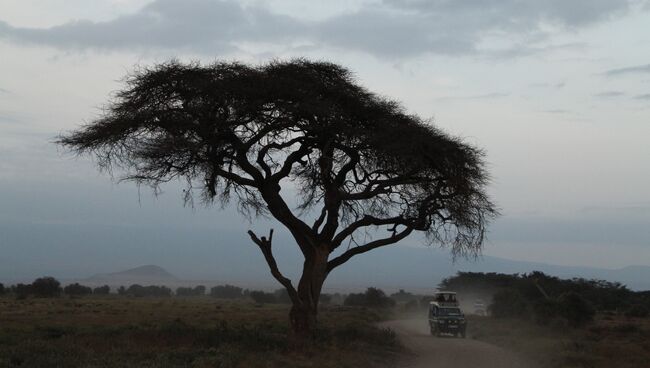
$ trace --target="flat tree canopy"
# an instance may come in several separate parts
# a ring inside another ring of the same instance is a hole
[[[357,84],[348,70],[332,63],[299,60],[254,66],[239,63],[187,64],[174,61],[137,71],[126,78],[126,87],[118,92],[102,117],[59,139],[59,143],[77,153],[89,153],[96,157],[100,168],[125,172],[123,178],[154,187],[171,180],[182,179],[187,183],[186,200],[199,192],[205,203],[235,201],[242,212],[251,216],[267,215],[276,219],[290,231],[305,259],[303,274],[296,286],[279,271],[271,250],[272,236],[260,238],[250,231],[250,236],[261,249],[274,277],[287,288],[293,303],[291,318],[295,333],[307,333],[313,330],[320,291],[328,273],[354,256],[399,241],[415,231],[424,233],[433,244],[450,246],[453,254],[470,254],[480,251],[488,222],[497,213],[485,192],[488,179],[481,150],[446,134],[420,118],[406,113],[397,102],[372,93]],[[287,195],[295,203],[296,207],[288,206]]]

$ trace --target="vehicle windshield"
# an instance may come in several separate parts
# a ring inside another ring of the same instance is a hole
[[[440,308],[439,311],[439,316],[461,316],[462,314],[459,308]]]

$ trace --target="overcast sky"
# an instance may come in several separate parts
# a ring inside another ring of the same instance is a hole
[[[248,245],[245,229],[263,227],[240,220],[232,209],[184,209],[178,187],[172,186],[156,201],[144,188],[140,195],[132,184],[114,185],[107,176],[97,173],[89,159],[74,159],[51,143],[54,137],[100,115],[102,107],[121,85],[120,81],[132,68],[176,58],[186,61],[242,60],[253,63],[297,57],[334,61],[352,69],[361,85],[402,102],[409,112],[431,118],[440,127],[485,149],[493,182],[489,190],[504,214],[493,226],[483,253],[506,258],[560,264],[615,268],[630,265],[650,265],[650,13],[650,2],[641,0],[421,0],[332,1],[266,0],[237,1],[199,0],[0,0],[0,264],[56,270],[104,256],[114,241],[126,245],[148,263],[156,263],[155,254],[192,249],[188,244],[144,242],[120,235],[127,228],[143,234],[195,230],[218,239],[225,230],[233,234],[229,241]],[[85,243],[82,258],[51,262],[47,252],[66,253],[70,244]],[[417,238],[405,242],[417,246]]]

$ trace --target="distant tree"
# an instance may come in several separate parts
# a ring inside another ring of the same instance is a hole
[[[222,285],[216,286],[211,288],[210,292],[210,296],[218,298],[230,299],[234,299],[241,298],[244,296],[241,288],[236,286],[225,284],[227,285]]]
[[[401,289],[396,293],[394,293],[390,295],[391,298],[398,302],[407,302],[412,300],[416,300],[417,298],[416,296],[409,292],[407,292],[402,289]]]
[[[356,294],[352,293],[348,295],[344,302],[344,305],[349,306],[361,306],[375,308],[387,308],[395,306],[395,301],[387,296],[385,294],[381,289],[370,287],[363,293]]]
[[[120,286],[117,290],[118,295],[126,295],[126,288],[124,286]]]
[[[239,63],[218,63],[207,66],[170,62],[134,73],[126,81],[127,87],[118,93],[104,115],[81,129],[59,139],[58,143],[76,152],[94,154],[101,169],[122,168],[126,173],[123,178],[158,189],[159,185],[181,177],[188,184],[184,199],[192,202],[195,187],[207,203],[236,199],[240,210],[249,216],[270,215],[289,230],[304,258],[302,274],[296,285],[281,273],[272,251],[272,229],[268,237],[259,237],[249,230],[250,237],[259,247],[275,279],[286,288],[292,302],[290,320],[295,341],[302,341],[315,331],[318,302],[323,284],[332,271],[357,255],[398,242],[415,232],[423,232],[432,244],[449,245],[455,255],[475,253],[481,248],[487,224],[496,212],[485,191],[488,180],[482,151],[442,132],[429,122],[407,113],[397,102],[375,95],[356,84],[348,70],[332,63],[295,60],[253,67]],[[297,197],[296,210],[292,209],[285,197],[287,193],[292,202]],[[295,190],[286,190],[291,181]]]
[[[271,293],[267,293],[263,291],[250,291],[248,295],[251,298],[257,303],[260,304],[273,304],[277,302],[277,300],[275,294]]]
[[[61,287],[59,281],[52,277],[42,277],[38,278],[32,282],[30,290],[33,295],[37,297],[56,297],[60,295],[61,291]]]
[[[283,289],[279,289],[274,291],[275,298],[277,303],[282,304],[291,304],[291,299],[289,295],[287,290],[284,287]]]
[[[593,320],[595,314],[595,310],[593,306],[579,294],[574,292],[569,292],[562,295],[558,298],[558,305],[560,313],[563,317],[565,317],[570,326],[575,327],[581,327]]]
[[[4,295],[5,293],[5,287],[1,282],[0,284],[0,295]]]
[[[195,286],[194,291],[194,295],[199,296],[204,296],[206,291],[206,287],[203,285],[197,285],[199,286]]]
[[[32,285],[30,284],[24,284],[20,283],[13,286],[12,287],[12,291],[15,295],[17,299],[23,299],[27,298],[27,296],[31,294]]]
[[[104,286],[94,288],[93,290],[93,294],[98,295],[106,295],[110,294],[110,288],[108,285],[104,285]]]
[[[73,283],[75,284],[70,284],[64,287],[63,289],[63,293],[67,295],[73,296],[77,296],[88,295],[92,294],[92,288],[91,288],[87,286],[80,285],[79,283]]]
[[[137,284],[133,284],[126,289],[125,292],[126,295],[137,297],[170,297],[172,293],[171,289],[165,286],[144,286]]]
[[[175,292],[176,296],[193,296],[194,294],[193,289],[190,287],[178,287]]]
[[[522,294],[517,289],[505,289],[496,293],[493,297],[493,302],[487,307],[491,315],[497,318],[520,317],[527,316],[529,311],[529,304]]]

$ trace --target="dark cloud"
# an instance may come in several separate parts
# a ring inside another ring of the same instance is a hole
[[[617,76],[629,74],[635,74],[650,73],[650,64],[646,64],[648,65],[643,65],[627,67],[609,70],[603,73],[604,75],[609,76]]]
[[[625,93],[620,91],[606,91],[598,93],[597,93],[593,95],[594,97],[601,98],[608,98],[619,97],[625,95]]]
[[[298,18],[279,14],[260,4],[245,6],[233,0],[156,0],[135,13],[104,22],[77,21],[45,29],[13,27],[0,21],[0,37],[63,48],[142,49],[148,48],[185,49],[212,55],[236,50],[243,42],[261,42],[280,45],[323,46],[366,52],[381,57],[398,58],[430,53],[450,55],[497,52],[505,58],[545,50],[544,46],[532,44],[531,40],[545,40],[544,25],[550,23],[566,28],[578,28],[609,19],[614,16],[627,13],[633,0],[549,0],[545,1],[529,0],[391,0],[367,5],[356,12],[338,15],[321,21],[305,21]],[[502,38],[509,45],[495,50],[485,49],[484,42],[488,36]]]

